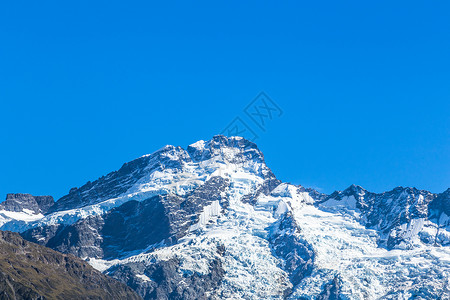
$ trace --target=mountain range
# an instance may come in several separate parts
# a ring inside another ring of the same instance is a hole
[[[126,163],[119,169],[78,188],[72,188],[69,193],[55,202],[51,196],[34,196],[27,194],[8,194],[6,200],[0,204],[0,229],[18,232],[24,240],[82,259],[102,273],[129,286],[144,299],[450,299],[450,188],[439,194],[408,187],[399,187],[383,193],[373,193],[355,185],[328,195],[309,188],[280,181],[266,164],[262,153],[254,143],[240,137],[227,137],[219,135],[208,141],[199,141],[187,147],[166,146],[155,152]]]

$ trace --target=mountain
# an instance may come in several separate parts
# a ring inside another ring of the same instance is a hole
[[[262,153],[255,144],[240,137],[215,136],[210,141],[199,141],[185,148],[168,146],[123,165],[120,169],[78,188],[74,188],[37,218],[27,220],[10,218],[0,221],[0,228],[20,232],[25,239],[84,259],[96,269],[130,286],[144,299],[407,299],[411,298],[444,299],[450,297],[450,253],[449,190],[440,194],[409,188],[400,187],[381,194],[372,193],[354,184],[345,190],[326,195],[312,189],[280,182],[266,164]]]
[[[0,203],[0,226],[8,223],[12,221],[14,222],[14,227],[15,231],[20,231],[20,224],[26,228],[26,224],[32,221],[41,219],[55,203],[53,197],[49,196],[35,196],[28,194],[16,193],[18,194],[7,194],[6,200]]]
[[[396,248],[403,249],[405,248],[412,249],[415,244],[425,244],[446,246],[450,245],[450,236],[447,230],[440,230],[449,228],[449,219],[447,214],[450,210],[449,191],[437,195],[430,192],[413,188],[408,188],[398,187],[390,191],[379,194],[369,192],[359,186],[353,185],[342,192],[336,192],[329,196],[325,200],[318,202],[325,206],[330,207],[343,206],[351,210],[358,212],[358,218],[360,222],[368,228],[376,230],[379,235],[379,244],[390,249]]]
[[[43,213],[47,213],[50,208],[55,204],[54,200],[52,196],[33,196],[29,194],[22,194],[7,194],[6,200],[0,204],[0,211],[2,210],[14,212],[23,212],[25,209],[35,214]]]
[[[108,277],[97,271],[84,261],[71,255],[66,255],[21,239],[20,234],[0,230],[0,299],[7,299],[131,299],[141,299],[131,288]]]

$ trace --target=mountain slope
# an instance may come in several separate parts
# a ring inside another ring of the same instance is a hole
[[[1,228],[19,231],[24,238],[65,253],[71,253],[86,260],[97,269],[129,285],[145,299],[280,299],[284,298],[301,299],[405,299],[417,297],[432,299],[450,297],[449,211],[449,190],[439,195],[411,188],[399,188],[380,194],[372,193],[356,186],[326,196],[315,190],[280,182],[265,163],[263,154],[255,144],[239,137],[214,136],[210,141],[199,141],[185,148],[169,146],[125,164],[118,170],[76,189],[57,201],[48,213],[35,220],[8,220]]]
[[[422,243],[434,245],[450,246],[449,223],[449,217],[445,212],[448,208],[449,191],[437,195],[427,191],[408,188],[398,187],[390,191],[379,194],[369,192],[359,186],[353,185],[341,192],[336,192],[319,202],[323,206],[331,208],[342,207],[355,212],[358,216],[359,222],[368,228],[376,230],[379,234],[379,244],[390,249],[397,248],[410,249]]]
[[[43,214],[47,213],[54,204],[53,196],[35,196],[28,194],[17,193],[19,194],[7,194],[6,200],[0,203],[0,227],[12,221],[14,224],[13,228],[17,231],[20,226],[25,226],[29,222],[41,219],[44,215]]]
[[[5,299],[141,299],[138,295],[126,286],[96,271],[85,262],[73,256],[65,255],[47,248],[25,241],[16,233],[0,231],[0,298]]]
[[[0,211],[4,210],[14,212],[21,212],[25,209],[30,211],[35,214],[40,214],[38,213],[46,214],[49,210],[55,203],[53,197],[49,196],[33,196],[29,194],[24,194],[18,193],[20,194],[7,194],[6,200],[0,203]]]

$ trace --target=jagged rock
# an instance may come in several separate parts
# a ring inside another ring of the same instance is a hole
[[[41,213],[45,214],[54,204],[54,200],[52,196],[34,196],[30,194],[26,194],[20,193],[12,194],[7,194],[6,200],[0,203],[0,210],[3,210],[15,212],[21,212],[25,209],[29,210],[36,214]]]
[[[131,251],[146,249],[150,246],[160,244],[170,245],[174,243],[180,238],[186,235],[190,227],[197,223],[202,209],[213,201],[219,201],[224,208],[227,204],[226,199],[221,194],[228,185],[228,181],[220,177],[213,177],[204,184],[185,197],[174,195],[159,195],[143,201],[129,201],[120,206],[113,209],[101,216],[90,216],[71,225],[52,225],[34,228],[22,233],[23,237],[36,243],[46,246],[64,253],[70,253],[82,257],[108,258],[107,259],[120,257]]]
[[[174,299],[185,300],[210,299],[214,291],[222,281],[224,272],[221,260],[217,258],[210,263],[208,274],[192,273],[184,273],[180,271],[180,261],[174,258],[158,262],[147,266],[137,263],[130,263],[111,268],[107,271],[109,275],[125,283],[137,291],[145,300],[154,299]]]
[[[444,192],[440,194],[438,194],[436,198],[430,204],[430,209],[434,209],[440,212],[440,213],[444,213],[448,216],[450,216],[450,188]]]
[[[332,281],[324,285],[323,290],[318,296],[315,300],[338,300],[340,299],[339,294],[340,296],[341,286],[341,280],[339,276],[335,276]]]
[[[430,209],[437,196],[430,192],[413,188],[408,188],[398,187],[390,191],[378,194],[370,192],[359,186],[353,185],[341,192],[335,192],[317,203],[324,206],[332,207],[336,205],[342,205],[349,209],[360,211],[360,221],[368,228],[375,229],[380,233],[379,238],[380,245],[391,249],[401,247],[412,247],[413,239],[418,238],[417,226],[423,228],[424,222],[430,220]]]
[[[298,285],[303,278],[309,276],[313,270],[315,254],[312,245],[300,237],[300,230],[294,218],[290,212],[288,212],[283,214],[279,220],[271,228],[272,233],[269,238],[270,245],[273,249],[275,255],[283,259],[283,269],[289,274],[291,283],[295,286]],[[285,296],[287,296],[291,293],[291,289],[289,289],[285,292]]]

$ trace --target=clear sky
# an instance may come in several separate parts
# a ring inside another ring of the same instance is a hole
[[[4,1],[0,6],[0,199],[10,192],[25,192],[38,195],[49,194],[58,198],[73,188],[117,169],[125,162],[154,151],[167,144],[186,146],[200,139],[206,140],[221,132],[238,116],[258,136],[257,143],[265,155],[268,164],[280,180],[318,188],[325,193],[344,189],[354,182],[376,193],[402,185],[441,192],[450,186],[450,5],[447,1],[273,1],[162,1],[158,3],[122,1],[77,1],[69,4],[65,1]],[[262,130],[244,111],[260,91],[264,91],[284,113],[274,112],[272,120],[266,119]]]

